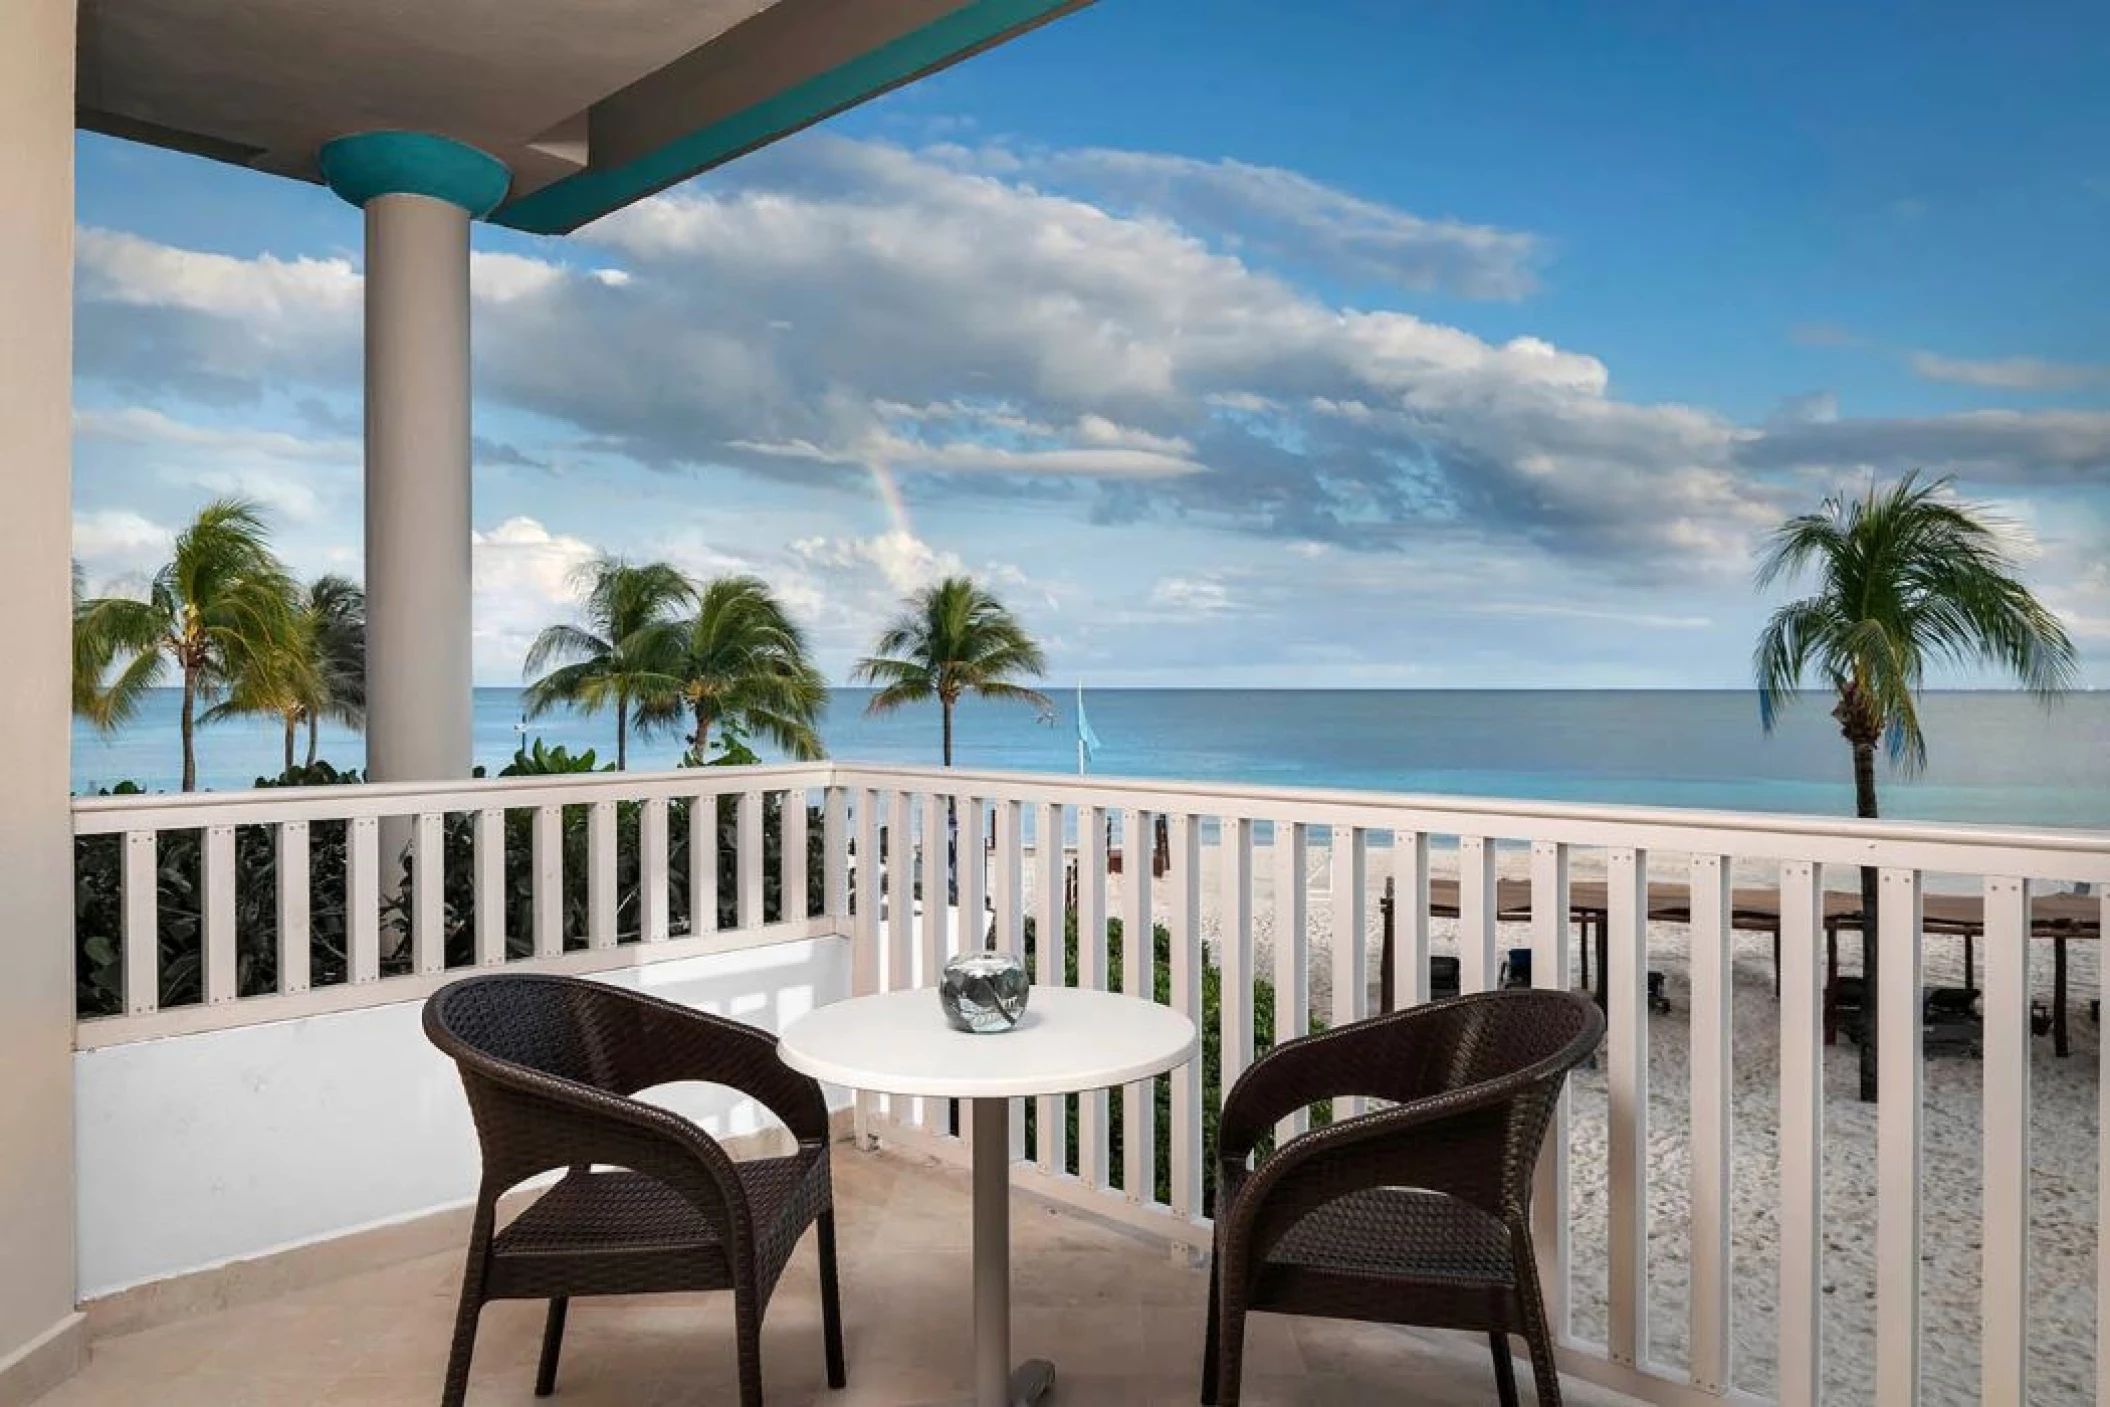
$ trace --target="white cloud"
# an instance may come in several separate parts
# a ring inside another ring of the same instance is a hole
[[[1537,556],[1586,574],[1640,581],[1743,578],[1756,534],[1807,497],[1802,472],[1926,463],[2013,484],[2072,481],[2110,465],[2110,417],[2070,411],[1873,420],[1825,419],[1827,404],[1754,427],[1702,407],[1622,400],[1600,359],[1528,334],[1496,342],[1395,308],[1340,308],[1289,282],[1193,207],[1202,195],[1275,211],[1309,248],[1326,231],[1343,258],[1406,258],[1395,246],[1489,254],[1478,270],[1527,268],[1544,251],[1526,237],[1404,216],[1280,172],[1086,152],[1058,184],[1056,154],[1023,153],[1003,172],[985,159],[812,134],[599,222],[582,236],[600,252],[590,269],[501,253],[477,256],[479,395],[571,426],[599,452],[659,466],[728,465],[799,487],[864,491],[873,466],[895,471],[912,500],[1033,501],[1108,523],[1152,521],[1335,547],[1427,551],[1434,542]],[[287,383],[357,386],[357,271],[341,261],[238,260],[104,235],[83,255],[82,376],[228,398]],[[1135,186],[1119,210],[1107,190],[1087,200],[1084,172]],[[1144,199],[1149,182],[1171,182],[1180,198]]]
[[[73,419],[76,439],[124,446],[127,462],[137,471],[153,473],[165,482],[199,490],[212,496],[245,498],[286,523],[320,522],[339,498],[356,492],[362,451],[358,442],[338,439],[309,439],[284,431],[238,426],[204,425],[184,421],[147,407],[136,406],[115,410],[79,410]]]
[[[599,554],[596,546],[580,537],[554,532],[532,517],[515,516],[473,536],[474,654],[479,679],[517,679],[526,650],[540,630],[554,623],[576,621],[578,611],[575,573]]]
[[[1022,158],[992,148],[979,160],[984,169],[1066,184],[1119,207],[1137,208],[1291,262],[1315,264],[1340,277],[1420,291],[1439,291],[1475,298],[1516,299],[1533,291],[1546,252],[1543,242],[1531,234],[1444,218],[1426,218],[1284,169],[1227,159],[1210,161],[1160,153],[1099,149],[1050,152]]]
[[[1924,351],[1911,354],[1910,363],[1917,376],[1932,381],[1984,389],[2036,393],[2053,393],[2110,385],[2110,365],[2053,361],[2027,356],[1979,360],[1950,357]]]
[[[1152,605],[1177,614],[1206,616],[1226,613],[1234,609],[1234,597],[1223,581],[1212,578],[1170,577],[1161,579],[1152,586],[1150,601]]]
[[[941,552],[907,530],[897,530],[861,539],[816,537],[797,540],[790,545],[792,554],[810,567],[838,576],[854,576],[868,571],[874,572],[896,596],[907,596],[946,577],[966,572],[966,565],[956,553]]]
[[[73,523],[73,555],[82,567],[89,594],[103,594],[159,568],[172,553],[175,530],[128,509],[102,509],[75,513]]]
[[[278,323],[322,310],[356,313],[362,297],[361,277],[349,260],[338,258],[281,258],[268,254],[248,258],[168,247],[128,233],[90,227],[77,232],[76,265],[84,299],[141,306],[170,307],[258,324]]]

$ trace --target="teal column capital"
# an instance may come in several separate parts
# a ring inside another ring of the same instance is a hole
[[[408,131],[376,131],[338,137],[323,144],[317,156],[320,174],[331,190],[352,205],[363,208],[371,199],[388,194],[414,194],[451,203],[467,211],[472,219],[484,218],[504,200],[512,178],[505,164],[481,150],[446,137]]]

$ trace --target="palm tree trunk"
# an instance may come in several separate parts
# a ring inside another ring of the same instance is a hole
[[[197,674],[194,666],[186,664],[184,668],[180,717],[180,732],[182,756],[181,790],[187,793],[196,789],[195,736],[195,704],[197,688]]]
[[[943,766],[950,768],[953,764],[954,717],[954,701],[941,698],[942,724],[942,756]]]
[[[1878,925],[1879,881],[1877,869],[1863,866],[1860,871],[1861,906],[1862,910],[1861,937],[1864,988],[1862,1021],[1863,1037],[1859,1054],[1859,1098],[1865,1102],[1876,1102],[1878,1095],[1877,1022]],[[1874,820],[1879,816],[1875,778],[1875,742],[1857,739],[1853,743],[1857,817]]]
[[[699,763],[706,760],[709,730],[714,720],[710,709],[700,701],[694,705],[695,728],[689,740],[692,752]]]
[[[309,712],[306,719],[307,733],[306,766],[311,769],[317,765],[319,750],[319,719],[317,714]]]
[[[297,720],[295,714],[289,713],[283,716],[283,758],[282,775],[291,772],[294,768],[297,727]]]
[[[629,712],[627,698],[619,698],[617,709],[617,727],[616,768],[619,772],[626,769],[627,759],[627,740],[629,728],[628,722]]]

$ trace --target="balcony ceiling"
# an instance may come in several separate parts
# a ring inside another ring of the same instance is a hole
[[[437,133],[479,147],[508,164],[515,184],[493,222],[556,234],[1080,7],[1087,0],[81,0],[77,103],[82,127],[313,181],[318,147],[333,136],[396,128]]]

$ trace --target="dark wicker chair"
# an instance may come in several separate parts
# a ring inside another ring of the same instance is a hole
[[[1258,1311],[1487,1332],[1502,1404],[1519,1402],[1508,1334],[1528,1339],[1540,1404],[1561,1402],[1529,1226],[1533,1171],[1566,1073],[1596,1050],[1606,1025],[1603,1014],[1586,994],[1512,989],[1433,1003],[1289,1041],[1243,1072],[1225,1102],[1220,1129],[1214,1254],[1201,1401],[1238,1407],[1246,1315]],[[1391,1106],[1308,1131],[1248,1169],[1248,1157],[1284,1116],[1323,1100],[1355,1096],[1389,1101]]]
[[[481,1306],[495,1299],[548,1299],[549,1307],[536,1385],[538,1397],[553,1392],[569,1299],[575,1296],[725,1289],[734,1291],[741,1407],[763,1404],[759,1333],[769,1296],[807,1226],[817,1225],[828,1382],[838,1389],[845,1383],[825,1103],[818,1084],[781,1064],[774,1036],[738,1023],[602,983],[547,976],[490,975],[454,982],[429,999],[423,1016],[427,1036],[459,1066],[481,1144],[483,1166],[442,1407],[458,1407],[464,1400]],[[690,1121],[629,1096],[677,1080],[727,1085],[759,1100],[787,1125],[799,1145],[790,1156],[736,1161]],[[501,1230],[493,1227],[497,1199],[527,1178],[559,1168],[569,1173]]]

